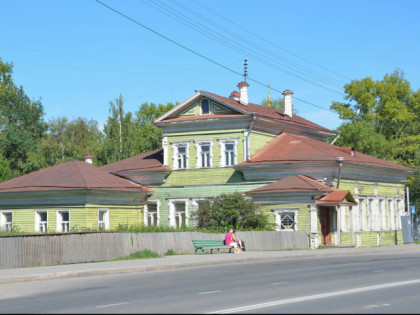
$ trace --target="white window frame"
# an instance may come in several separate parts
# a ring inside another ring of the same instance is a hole
[[[49,211],[40,209],[35,211],[35,232],[47,232],[48,230],[48,212]],[[46,221],[41,221],[41,214],[46,214],[47,216],[47,217]]]
[[[109,230],[109,208],[98,208],[98,228],[101,229],[105,230]],[[104,212],[103,221],[100,221],[100,213],[103,212]]]
[[[156,226],[159,226],[160,224],[160,208],[161,202],[160,200],[156,200],[152,199],[154,200],[148,200],[146,204],[144,206],[144,224],[145,226],[149,226],[148,223],[149,213],[148,204],[156,204]],[[155,219],[153,218],[152,218],[153,220]]]
[[[388,222],[388,228],[389,230],[393,230],[394,228],[394,216],[393,203],[393,199],[389,199],[387,200],[387,204]]]
[[[374,214],[373,205],[374,201],[372,198],[368,198],[367,201],[367,216],[368,230],[373,230],[374,228]]]
[[[13,211],[2,211],[0,214],[1,214],[0,219],[0,230],[2,231],[6,231],[11,232],[13,229],[13,222],[14,220]],[[7,222],[6,219],[6,215],[9,214],[10,214],[12,218],[12,220],[11,222]]]
[[[382,231],[383,229],[384,231],[385,224],[385,220],[384,203],[384,198],[383,200],[382,198],[378,200],[379,224],[379,225],[378,229]]]
[[[212,197],[204,197],[200,198],[193,198],[191,202],[192,208],[192,213],[198,210],[199,206],[199,202],[202,201],[211,201],[212,199]],[[193,223],[196,228],[198,222],[195,221],[195,219]]]
[[[169,205],[169,225],[172,227],[176,227],[177,214],[176,213],[175,208],[175,204],[180,203],[184,203],[185,205],[185,226],[188,226],[189,218],[188,203],[188,199],[172,199],[168,201]]]
[[[212,168],[213,166],[213,146],[214,142],[213,139],[197,139],[195,140],[194,141],[194,145],[196,149],[196,163],[195,168]],[[202,146],[204,145],[209,145],[209,162],[210,166],[208,167],[203,167],[202,164],[203,163],[202,158]]]
[[[172,161],[173,159],[172,165],[172,169],[176,169],[174,170],[180,169],[189,169],[189,154],[190,142],[188,141],[178,141],[174,142],[171,142],[172,152],[173,150],[173,154]],[[178,150],[179,147],[186,147],[186,156],[185,163],[186,163],[185,167],[182,167],[180,168],[178,164],[179,155]]]
[[[299,208],[275,208],[271,210],[274,212],[274,213],[276,225],[276,231],[297,231],[298,229],[298,214]],[[290,214],[290,213],[294,214],[292,219],[294,223],[293,225],[294,225],[293,229],[282,229],[282,216],[285,215]]]
[[[211,104],[210,100],[206,98],[203,98],[200,102],[200,114],[203,115],[209,115],[211,112],[210,106]],[[206,113],[203,112],[203,104],[202,104],[205,99],[208,103],[208,112]]]
[[[237,164],[237,154],[238,148],[237,150],[238,145],[239,137],[228,137],[224,138],[220,138],[218,140],[217,138],[220,149],[220,162],[219,167],[233,166]],[[226,160],[225,154],[226,150],[226,144],[233,144],[233,164],[231,165],[227,165]]]
[[[401,208],[402,200],[398,199],[396,199],[396,203],[395,220],[395,229],[401,229]]]
[[[361,198],[359,198],[358,211],[359,227],[358,225],[359,231],[363,231],[365,227],[366,223],[364,219],[364,207],[365,199]]]
[[[58,232],[69,232],[70,228],[71,217],[70,216],[70,210],[68,209],[57,209],[56,213],[57,231]],[[69,216],[69,220],[67,221],[63,221],[62,218],[62,213],[64,213],[67,212]],[[62,224],[67,222],[67,228],[63,230],[63,226]]]

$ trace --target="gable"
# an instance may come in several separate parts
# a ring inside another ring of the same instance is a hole
[[[197,101],[192,104],[189,105],[184,107],[182,111],[178,114],[171,117],[172,118],[187,117],[196,116],[219,115],[228,115],[238,113],[232,109],[226,107],[219,103],[215,102],[214,101],[204,97],[202,97]],[[208,100],[209,108],[209,112],[205,114],[203,114],[201,108],[201,104],[203,100]]]

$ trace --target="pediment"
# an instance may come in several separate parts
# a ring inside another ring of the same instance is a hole
[[[167,120],[179,118],[184,118],[201,116],[222,115],[238,115],[247,114],[229,104],[222,102],[204,93],[196,92],[195,94],[183,102],[179,104],[174,108],[162,116],[155,120],[155,122],[163,122]],[[202,102],[207,100],[208,108],[207,112],[203,110]]]

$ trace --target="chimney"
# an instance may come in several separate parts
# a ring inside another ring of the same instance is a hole
[[[239,88],[239,102],[244,105],[248,105],[248,88],[249,84],[247,82],[243,81],[236,86]]]
[[[88,164],[93,164],[93,160],[94,156],[89,154],[86,154],[84,157],[85,162],[90,163]]]
[[[292,103],[292,94],[295,94],[290,90],[286,89],[282,94],[284,97],[284,104],[285,108],[284,110],[284,114],[290,117],[292,117],[292,110],[293,112]]]
[[[238,91],[234,91],[230,94],[229,98],[234,100],[239,101],[240,97],[239,99],[239,93]]]

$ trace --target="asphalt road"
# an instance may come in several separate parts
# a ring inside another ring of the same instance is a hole
[[[380,254],[375,255],[305,258],[275,261],[231,264],[142,273],[37,281],[0,285],[0,313],[184,313],[364,313],[418,313],[419,307],[420,283],[419,267],[420,253],[401,253],[400,255]]]

